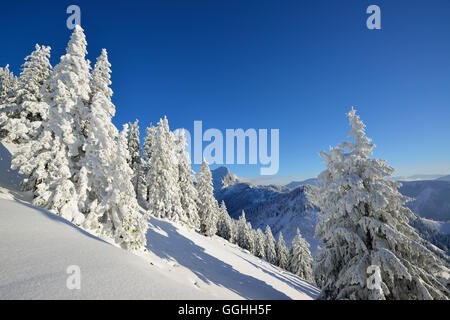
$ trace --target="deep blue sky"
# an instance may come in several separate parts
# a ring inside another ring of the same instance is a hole
[[[385,159],[398,170],[395,175],[450,173],[450,0],[412,1],[349,0],[343,1],[188,0],[127,1],[13,1],[9,4],[2,2],[0,11],[1,29],[0,65],[10,64],[17,75],[24,57],[32,51],[35,43],[50,45],[52,49],[52,65],[56,64],[64,51],[71,32],[66,27],[66,7],[71,4],[80,5],[82,14],[81,25],[85,30],[88,42],[89,58],[93,63],[103,47],[107,49],[112,63],[113,99],[118,112],[114,120],[116,126],[139,117],[141,126],[145,126],[166,114],[172,128],[184,127],[191,130],[194,120],[202,120],[204,129],[217,128],[225,132],[225,128],[280,128],[280,171],[274,182],[287,181],[315,176],[325,167],[317,153],[344,140],[349,130],[345,113],[354,105],[368,127],[367,133],[377,145],[375,156]],[[382,30],[367,30],[365,9],[373,3],[381,7]],[[230,168],[238,175],[250,177],[259,176],[259,166],[235,165]]]

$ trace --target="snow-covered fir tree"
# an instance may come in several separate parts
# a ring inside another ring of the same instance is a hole
[[[144,138],[143,151],[143,156],[145,160],[149,161],[151,157],[152,147],[156,138],[156,134],[157,128],[151,124],[150,125],[150,126],[146,128],[146,137]]]
[[[180,198],[181,206],[184,212],[184,215],[188,224],[193,227],[200,227],[200,220],[197,207],[198,199],[198,194],[194,184],[195,180],[195,176],[191,166],[189,154],[186,150],[186,146],[187,144],[184,130],[181,130],[176,143],[176,150],[178,162],[178,183],[180,190]]]
[[[247,223],[244,210],[242,210],[242,214],[239,218],[237,225],[237,231],[236,242],[241,248],[246,249],[253,254],[255,250],[254,242],[254,239],[253,230],[249,221]]]
[[[278,261],[277,260],[276,243],[271,230],[270,226],[266,225],[265,236],[265,257],[268,262],[272,264],[276,265]]]
[[[9,69],[9,65],[7,65],[3,68],[0,67],[0,126],[4,126],[5,124],[11,116],[11,102],[14,101],[14,95],[17,88],[18,83],[18,79],[14,75]],[[8,134],[8,130],[0,128],[0,139],[4,139]]]
[[[137,118],[134,123],[129,122],[128,148],[130,152],[131,157],[130,161],[130,165],[133,170],[132,182],[137,197],[138,203],[143,204],[147,201],[145,193],[146,193],[146,172],[144,169],[145,165],[141,156],[140,135],[139,128],[139,121]]]
[[[219,207],[217,201],[214,196],[213,191],[212,175],[208,163],[203,159],[198,175],[196,187],[198,195],[198,201],[197,206],[200,219],[200,232],[207,236],[212,236],[216,234],[217,228],[217,223]]]
[[[228,212],[224,201],[222,201],[220,206],[218,219],[217,224],[217,235],[225,239],[230,241],[232,238],[232,220]]]
[[[246,221],[245,212],[246,211],[242,210],[241,214],[238,219],[236,225],[236,243],[239,247],[244,248],[244,236],[246,232]]]
[[[327,164],[327,169],[320,174],[319,179],[323,184],[319,193],[317,204],[323,216],[316,229],[316,235],[324,245],[317,256],[314,271],[317,278],[324,280],[319,298],[326,299],[446,299],[449,295],[448,290],[436,279],[436,274],[441,271],[442,262],[425,247],[416,232],[408,223],[408,218],[413,216],[412,212],[403,205],[409,200],[398,192],[399,183],[386,179],[393,173],[394,169],[381,160],[368,157],[375,146],[365,134],[365,126],[353,109],[347,114],[352,128],[349,135],[354,138],[354,142],[345,142],[321,154]]]
[[[129,163],[132,168],[137,164],[141,163],[141,150],[139,136],[140,135],[139,130],[139,121],[137,118],[134,123],[129,122],[128,125],[129,129],[129,133],[127,138],[128,142],[128,147],[130,154],[130,159]]]
[[[180,188],[178,182],[178,164],[174,134],[170,130],[167,118],[165,117],[158,122],[154,143],[151,147],[150,151],[152,155],[149,160],[147,176],[146,177],[148,192],[147,213],[157,217],[164,217],[176,221],[180,221],[186,223],[187,219],[182,208],[181,201]]]
[[[229,240],[232,244],[233,243],[237,244],[237,236],[238,224],[238,220],[234,219],[230,217],[231,219],[231,236]]]
[[[87,113],[90,96],[90,69],[89,62],[85,59],[87,43],[81,26],[76,26],[67,47],[65,55],[61,57],[61,61],[54,69],[50,77],[44,84],[43,99],[49,106],[48,120],[43,122],[43,130],[37,139],[20,145],[18,151],[12,161],[12,168],[20,168],[19,172],[28,176],[25,182],[34,192],[33,204],[53,211],[71,221],[79,224],[84,218],[78,209],[77,192],[75,184],[79,169],[79,163],[85,138],[82,131],[82,124],[83,116]]]
[[[0,67],[0,111],[7,106],[5,104],[6,99],[12,95],[16,88],[18,83],[18,80],[10,70],[8,65],[7,65],[3,68]]]
[[[39,136],[42,130],[42,121],[47,118],[48,107],[47,103],[43,102],[43,95],[41,89],[45,81],[49,78],[51,71],[51,65],[49,61],[50,51],[50,47],[36,45],[35,49],[30,55],[25,58],[25,62],[22,67],[22,71],[17,81],[17,85],[15,89],[5,101],[0,116],[0,126],[1,136],[10,142],[22,143],[30,139],[34,139]]]
[[[145,177],[143,185],[141,187],[141,195],[137,198],[141,197],[144,201],[144,207],[147,207],[147,203],[149,199],[149,195],[148,190],[147,181],[146,177],[148,172],[151,155],[152,150],[152,146],[154,145],[156,138],[156,132],[157,128],[151,124],[146,129],[146,135],[144,138],[143,148],[142,153],[142,157],[143,155],[141,170],[142,168],[142,175]]]
[[[119,132],[112,122],[112,118],[115,114],[115,107],[111,100],[112,93],[110,77],[111,71],[111,66],[108,60],[107,51],[103,49],[92,71],[91,86],[90,112],[85,117],[87,121],[86,126],[85,133],[87,137],[83,148],[85,153],[83,158],[80,164],[82,168],[79,175],[80,179],[78,180],[80,201],[79,206],[82,212],[89,215],[89,221],[86,222],[89,228],[96,230],[100,228],[100,222],[94,217],[99,214],[95,211],[96,205],[102,202],[110,183],[110,167],[117,151],[116,140]],[[83,175],[87,176],[87,185],[83,176]]]
[[[254,238],[256,233],[254,229],[252,227],[251,222],[247,221],[246,226],[246,231],[245,243],[247,244],[246,249],[254,255],[255,253],[255,242]]]
[[[286,245],[281,231],[280,230],[276,248],[278,266],[283,269],[287,269],[289,257],[289,251]]]
[[[313,259],[310,250],[309,243],[302,237],[299,229],[297,228],[296,236],[294,238],[291,245],[289,256],[288,270],[293,273],[310,282],[314,282],[313,273],[312,275]]]
[[[261,229],[259,228],[258,228],[255,233],[254,238],[255,245],[254,243],[255,250],[255,256],[265,259],[265,236]]]
[[[129,164],[130,155],[128,149],[127,133],[128,125],[125,124],[117,140],[115,152],[112,159],[111,165],[107,167],[108,173],[110,178],[103,199],[96,208],[94,214],[87,219],[94,223],[99,219],[101,224],[97,226],[101,228],[101,233],[113,239],[123,248],[129,250],[137,250],[145,248],[148,224],[144,216],[139,213],[139,207],[131,180],[133,172]]]

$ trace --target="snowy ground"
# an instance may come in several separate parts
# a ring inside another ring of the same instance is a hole
[[[260,260],[242,249],[218,237],[207,238],[193,231],[164,220],[151,219],[148,235],[148,251],[139,256],[129,253],[86,232],[65,220],[45,210],[34,207],[28,203],[29,195],[18,192],[18,175],[9,169],[10,153],[0,144],[0,262],[0,299],[191,299],[313,299],[318,293],[318,289],[300,278]],[[70,265],[79,266],[81,271],[81,290],[69,290],[65,284],[69,275],[65,272]]]

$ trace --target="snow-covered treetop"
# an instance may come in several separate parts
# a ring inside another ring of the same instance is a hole
[[[66,53],[69,54],[81,57],[85,57],[87,53],[87,43],[83,28],[81,26],[77,25],[76,25],[72,34],[70,40],[66,49]]]
[[[19,90],[16,94],[17,97],[21,97],[19,104],[23,101],[36,101],[40,100],[42,96],[39,89],[42,87],[43,83],[50,75],[52,67],[49,61],[51,48],[48,46],[41,46],[36,43],[35,49],[30,55],[26,57],[22,69],[19,80],[20,83]]]
[[[358,115],[356,115],[356,111],[353,107],[347,114],[350,124],[352,128],[348,136],[354,138],[354,144],[350,146],[353,148],[351,149],[354,153],[358,153],[362,156],[366,156],[373,153],[372,152],[376,145],[370,142],[373,140],[367,137],[365,131],[365,125],[360,119]],[[344,147],[349,145],[345,143],[341,146]]]
[[[60,90],[60,85],[63,84],[70,93],[71,97],[78,97],[82,99],[84,104],[87,105],[91,95],[90,80],[91,82],[90,61],[85,59],[87,52],[87,42],[83,30],[80,26],[76,26],[72,34],[66,49],[66,54],[61,57],[60,63],[55,66],[52,74],[48,82],[48,91],[52,92]]]
[[[2,103],[2,101],[7,95],[9,93],[13,90],[17,82],[17,79],[9,69],[9,65],[7,64],[4,68],[0,68],[0,103]]]
[[[108,98],[109,98],[113,95],[113,91],[110,87],[111,83],[111,65],[108,59],[108,55],[106,49],[102,49],[101,55],[97,59],[94,69],[92,72],[91,89],[93,94],[100,91]]]
[[[204,158],[203,160],[200,169],[198,173],[198,181],[202,183],[202,187],[205,188],[205,192],[208,192],[208,194],[213,193],[212,174],[209,167],[208,163]]]

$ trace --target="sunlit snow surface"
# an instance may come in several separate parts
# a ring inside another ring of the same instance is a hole
[[[29,196],[18,191],[19,176],[9,169],[10,155],[8,150],[0,145],[0,294],[0,299],[313,299],[318,293],[318,289],[304,280],[255,257],[244,250],[218,237],[207,238],[194,231],[165,220],[151,219],[148,234],[148,251],[137,256],[92,235],[52,213],[28,204]],[[71,275],[67,273],[67,268],[72,265],[79,266],[81,273],[81,289],[68,289],[66,282]]]

